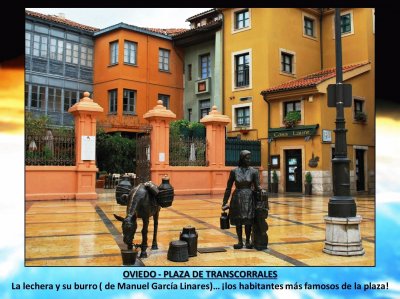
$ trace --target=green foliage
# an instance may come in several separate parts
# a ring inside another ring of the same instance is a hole
[[[279,183],[279,178],[276,172],[276,170],[273,170],[272,175],[272,182],[275,183]]]
[[[187,120],[178,120],[170,123],[170,134],[172,138],[184,137],[203,138],[205,137],[205,127],[202,123],[196,122],[190,122]]]
[[[97,166],[101,171],[105,171],[109,173],[118,173],[135,172],[135,167],[134,162],[136,151],[136,140],[122,137],[120,133],[113,134],[108,134],[103,131],[98,131],[96,138],[96,152]]]
[[[34,135],[43,134],[43,133],[50,124],[50,120],[47,116],[43,115],[39,117],[34,117],[31,113],[27,112],[26,114],[25,121],[25,126],[26,132],[29,136],[30,134]]]
[[[365,122],[367,120],[367,116],[366,113],[359,111],[357,112],[356,112],[355,116],[355,120],[362,122]]]
[[[311,184],[312,182],[312,176],[310,172],[306,172],[305,176],[305,180],[307,184]]]
[[[300,111],[291,111],[287,113],[285,119],[284,117],[284,122],[286,127],[293,127],[299,122],[301,118],[301,114]]]

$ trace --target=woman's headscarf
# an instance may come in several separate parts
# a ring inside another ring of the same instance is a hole
[[[247,150],[242,150],[240,153],[239,163],[238,166],[240,167],[244,166],[244,160],[247,155],[251,154],[251,152]]]

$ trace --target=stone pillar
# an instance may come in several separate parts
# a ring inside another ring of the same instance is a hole
[[[161,100],[157,100],[157,105],[151,110],[144,114],[143,118],[148,120],[152,128],[150,138],[150,151],[151,169],[152,171],[151,178],[155,183],[157,180],[157,174],[153,174],[153,170],[161,171],[167,169],[169,165],[169,132],[170,128],[169,126],[170,122],[176,118],[176,115],[171,111],[167,109],[163,106],[163,102]]]
[[[67,111],[74,115],[75,121],[75,152],[77,175],[76,182],[77,186],[75,199],[97,199],[97,195],[95,189],[96,175],[97,169],[95,160],[82,160],[82,136],[96,136],[96,116],[103,111],[102,107],[89,98],[90,94],[89,92],[85,92],[83,98]]]
[[[333,255],[348,256],[352,256],[363,255],[365,252],[362,246],[362,243],[360,229],[360,224],[362,220],[361,216],[357,215],[356,217],[345,217],[347,218],[333,217],[325,216],[324,219],[326,223],[326,238],[324,247],[323,252]]]
[[[206,157],[209,166],[220,168],[225,167],[225,128],[230,122],[229,116],[223,115],[217,111],[217,107],[213,106],[211,112],[200,120],[206,127],[206,140],[207,144]]]

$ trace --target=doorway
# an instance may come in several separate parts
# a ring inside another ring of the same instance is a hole
[[[364,169],[365,165],[364,156],[365,150],[360,149],[356,149],[356,175],[356,185],[357,191],[365,191],[365,173]]]
[[[298,150],[285,150],[285,161],[286,179],[286,192],[302,192],[302,153],[300,149]]]

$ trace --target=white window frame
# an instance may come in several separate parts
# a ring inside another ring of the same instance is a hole
[[[304,12],[302,12],[302,16],[303,32],[303,37],[308,38],[313,40],[317,40],[319,35],[318,26],[319,28],[318,20],[315,16]],[[305,31],[305,18],[312,19],[314,23],[313,34],[313,36],[307,35]]]
[[[240,104],[232,105],[232,128],[233,130],[237,130],[241,128],[245,128],[249,130],[253,128],[252,113],[252,102],[248,103],[246,103]],[[246,108],[244,107],[249,107],[250,117],[250,122],[249,126],[240,126],[237,124],[236,113],[236,109],[241,108]]]
[[[110,65],[117,65],[119,62],[119,41],[117,40],[109,43],[110,55],[110,59],[109,61]],[[116,45],[115,47],[113,46]]]
[[[231,18],[232,24],[231,29],[231,33],[234,34],[245,31],[249,30],[252,28],[252,24],[251,20],[252,20],[251,8],[235,8],[237,9],[232,9],[231,14]],[[235,28],[236,20],[236,13],[247,9],[248,10],[249,16],[249,25],[250,26],[239,29],[237,29]]]
[[[250,48],[248,49],[247,49],[235,52],[232,52],[231,56],[232,76],[232,91],[245,90],[252,89],[252,49]],[[250,54],[249,55],[249,85],[244,87],[236,87],[236,66],[235,62],[236,60],[236,56],[241,55],[246,53]]]
[[[166,72],[170,72],[171,56],[171,49],[159,48],[158,59],[158,67],[159,71]],[[162,66],[160,69],[160,56],[162,59]],[[168,62],[166,64],[165,61],[163,61],[167,58],[168,58]],[[165,56],[164,53],[168,53],[168,57]],[[165,64],[167,66],[167,70],[165,67]]]
[[[137,42],[132,41],[128,40],[124,40],[124,64],[133,65],[137,65],[137,50],[138,46]],[[133,63],[131,60],[132,52],[134,53],[133,56]]]
[[[297,76],[296,75],[296,52],[281,48],[279,50],[279,64],[280,74],[283,75],[293,77]],[[291,73],[285,72],[282,69],[282,53],[292,55],[292,71]]]

